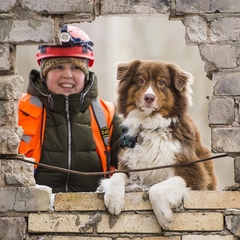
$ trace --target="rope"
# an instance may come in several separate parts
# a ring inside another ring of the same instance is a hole
[[[155,167],[138,169],[122,170],[113,171],[99,172],[81,172],[73,170],[58,167],[32,161],[25,158],[24,155],[14,155],[0,154],[0,160],[17,160],[28,163],[36,165],[44,168],[51,169],[57,171],[69,173],[84,176],[99,176],[107,174],[122,173],[136,172],[145,171],[149,171],[167,168],[178,167],[182,167],[187,166],[201,162],[203,162],[219,158],[225,157],[229,156],[225,153],[220,155],[214,156],[207,158],[197,160],[190,162],[183,163],[179,163],[167,165]]]

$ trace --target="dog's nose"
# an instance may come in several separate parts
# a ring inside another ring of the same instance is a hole
[[[152,94],[146,94],[144,97],[144,99],[146,103],[150,103],[154,102],[155,98],[156,97]]]

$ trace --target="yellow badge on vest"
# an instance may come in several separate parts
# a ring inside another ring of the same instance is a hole
[[[100,130],[103,137],[108,137],[109,135],[109,128],[107,126],[100,129]]]

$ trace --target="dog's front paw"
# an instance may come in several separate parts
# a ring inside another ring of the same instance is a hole
[[[126,175],[121,173],[116,173],[109,179],[105,179],[101,181],[101,186],[104,190],[105,194],[104,195],[104,202],[106,207],[110,213],[115,215],[119,215],[124,208],[125,199],[125,189],[126,179]]]
[[[173,221],[173,215],[172,208],[176,208],[180,206],[184,197],[187,195],[188,189],[187,187],[186,189],[186,183],[184,179],[180,177],[176,176],[168,179],[160,183],[153,185],[149,190],[149,199],[151,203],[154,212],[156,216],[159,223],[163,229],[170,229]]]
[[[162,228],[166,230],[170,229],[171,226],[173,221],[173,213],[169,203],[163,196],[161,192],[155,191],[157,189],[151,188],[150,187],[149,194],[149,199],[151,203],[154,213],[157,219],[159,224]]]
[[[121,190],[123,189],[118,189],[118,187],[114,187],[113,189],[109,189],[105,192],[104,197],[104,201],[105,205],[110,213],[115,215],[119,215],[124,208],[124,202],[125,204],[124,195],[124,191]]]

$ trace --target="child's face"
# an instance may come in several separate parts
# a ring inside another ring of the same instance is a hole
[[[78,93],[82,91],[84,86],[85,75],[83,71],[78,67],[72,64],[68,63],[63,63],[65,64],[60,64],[51,69],[47,74],[46,79],[46,83],[48,88],[52,93],[57,94],[62,94],[66,96],[70,95],[71,94]]]

